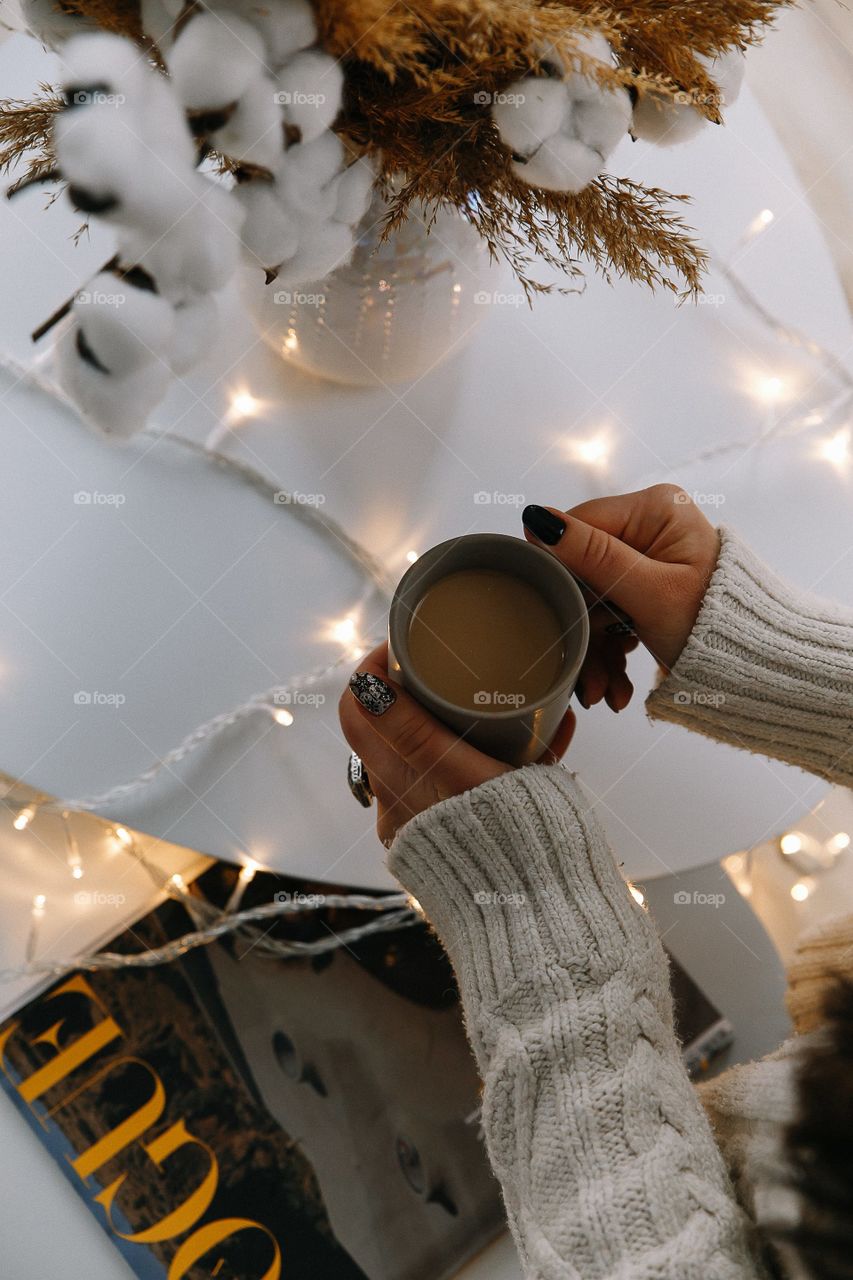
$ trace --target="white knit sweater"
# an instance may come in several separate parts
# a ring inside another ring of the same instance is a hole
[[[502,1186],[508,1216],[528,1280],[716,1280],[766,1275],[753,1218],[761,1216],[755,1189],[791,1106],[791,1054],[735,1070],[706,1088],[707,1113],[686,1074],[676,1042],[666,959],[650,918],[629,894],[589,802],[575,778],[561,767],[531,766],[508,774],[422,813],[403,828],[388,855],[391,871],[422,905],[451,958],[458,978],[467,1028],[483,1080],[483,1119],[490,1159]],[[719,561],[691,637],[675,668],[648,700],[649,714],[686,724],[712,736],[801,765],[838,782],[853,778],[853,614],[807,598],[780,583],[729,531],[723,531]]]

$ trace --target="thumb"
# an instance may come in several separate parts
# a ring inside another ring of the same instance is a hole
[[[604,530],[557,509],[530,505],[523,510],[522,517],[526,535],[546,548],[598,597],[612,601],[638,622],[642,622],[650,601],[650,589],[659,571],[658,566],[644,555]]]

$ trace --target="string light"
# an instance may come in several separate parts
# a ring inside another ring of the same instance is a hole
[[[761,374],[753,377],[750,383],[750,390],[755,399],[767,405],[777,404],[790,394],[790,388],[785,379],[778,375],[767,375]]]
[[[285,708],[275,708],[272,712],[272,718],[279,725],[287,727],[291,726],[294,722],[294,717],[292,713]]]
[[[128,830],[123,826],[115,826],[112,833],[117,842],[124,847],[129,847],[133,842],[133,838]]]
[[[849,426],[841,429],[818,445],[816,450],[816,454],[818,458],[829,463],[839,471],[845,471],[850,462],[850,452],[851,434]]]
[[[812,887],[811,883],[805,880],[799,880],[790,888],[790,895],[793,900],[797,902],[803,902],[809,897],[812,891]]]
[[[232,395],[229,415],[232,421],[240,421],[254,416],[262,409],[262,402],[249,392],[244,389]]]
[[[405,558],[408,563],[411,564],[415,563],[419,557],[419,553],[414,550],[409,550],[406,554]]]
[[[30,824],[35,814],[35,809],[31,804],[21,809],[16,816],[13,822],[13,826],[16,830],[21,831],[25,830]]]
[[[66,860],[72,877],[79,880],[83,877],[84,871],[77,841],[71,827],[69,811],[66,809],[62,811],[61,816],[66,844],[67,854]]]
[[[356,624],[353,616],[348,616],[333,624],[331,630],[332,638],[343,645],[347,645],[353,643],[356,637]]]
[[[790,856],[801,852],[803,845],[803,840],[801,835],[797,832],[789,832],[782,836],[780,840],[780,847],[783,854]]]
[[[187,887],[185,882],[180,874],[174,873],[169,879],[167,885],[167,890],[173,890],[183,894],[187,894]]]
[[[299,344],[297,334],[291,329],[283,340],[283,348],[286,353],[291,353],[298,349]]]
[[[572,460],[593,468],[604,468],[607,464],[610,454],[610,444],[606,436],[601,434],[585,439],[579,439],[569,438],[566,442],[566,448]]]
[[[34,896],[33,900],[30,927],[25,950],[26,962],[29,966],[34,959],[37,950],[38,938],[46,907],[46,895],[41,893]]]
[[[629,882],[628,887],[632,897],[638,905],[643,906],[645,905],[645,897],[641,890],[633,884]]]
[[[828,842],[828,847],[835,855],[839,854],[849,847],[851,840],[849,833],[845,832],[837,832]]]
[[[749,225],[744,233],[743,240],[751,240],[768,228],[775,219],[775,214],[768,208],[763,208],[756,216]]]

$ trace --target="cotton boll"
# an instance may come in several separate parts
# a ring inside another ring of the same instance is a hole
[[[255,265],[266,268],[275,267],[296,253],[298,246],[298,230],[295,218],[283,205],[274,184],[258,180],[237,185],[233,194],[245,210],[245,218],[242,229],[242,239],[246,258]]]
[[[280,158],[283,150],[283,125],[281,108],[276,100],[275,83],[268,76],[260,76],[247,88],[230,118],[224,126],[210,136],[214,147],[234,160],[272,170]]]
[[[166,394],[172,375],[167,365],[156,360],[123,377],[101,372],[81,355],[78,345],[79,331],[75,323],[66,325],[57,337],[54,347],[54,359],[59,383],[79,407],[83,416],[104,433],[116,438],[127,438],[145,427],[149,415]]]
[[[117,234],[117,245],[122,261],[143,267],[156,281],[161,294],[174,303],[184,301],[198,293],[206,293],[223,287],[235,271],[241,251],[240,233],[244,216],[243,208],[230,191],[200,175],[193,174],[183,216],[160,233],[134,228],[120,228]]]
[[[21,15],[28,29],[34,37],[47,47],[54,50],[60,50],[66,41],[84,32],[97,29],[89,20],[79,15],[66,13],[57,7],[57,0],[21,0],[20,5]]]
[[[631,121],[631,99],[626,89],[604,85],[593,75],[582,73],[578,59],[575,69],[568,74],[564,82],[571,101],[571,120],[568,128],[564,127],[563,131],[577,138],[597,153],[603,162],[627,132]],[[579,52],[609,68],[613,67],[612,48],[600,32],[587,32],[580,35],[575,42]],[[559,55],[549,46],[544,55],[550,61],[559,60]]]
[[[69,128],[73,128],[75,119],[86,120],[91,111],[108,112],[119,117],[125,127],[143,147],[157,153],[164,164],[180,168],[192,168],[195,162],[195,146],[182,109],[172,86],[164,77],[149,66],[134,42],[104,33],[77,38],[69,42],[64,51],[62,84],[69,102],[65,115]]]
[[[108,107],[92,107],[79,112],[73,110],[59,113],[54,124],[54,144],[58,166],[69,184],[69,196],[77,207],[116,223],[132,223],[160,231],[182,216],[188,197],[187,179],[195,178],[191,169],[186,177],[172,164],[175,158],[166,147],[162,152],[146,144],[135,129],[135,117],[123,109]]]
[[[627,133],[631,123],[632,111],[630,96],[626,91],[619,89],[615,91],[600,90],[598,97],[574,103],[572,114],[573,131],[580,140],[588,146],[604,160]]]
[[[168,68],[180,100],[189,109],[213,108],[236,102],[244,95],[254,81],[266,69],[266,54],[263,41],[254,27],[230,12],[219,15],[202,13],[192,18],[178,36],[167,58]]]
[[[136,44],[120,36],[102,32],[95,34],[79,35],[65,45],[62,52],[63,72],[62,87],[84,88],[89,85],[106,86],[108,91],[123,94],[125,102],[128,94],[138,92],[144,84],[150,69]]]
[[[697,59],[707,71],[718,87],[722,106],[729,106],[737,100],[744,80],[746,65],[745,55],[741,50],[734,48],[725,51],[712,60],[702,55],[697,55]]]
[[[336,222],[317,222],[306,218],[301,225],[298,251],[293,258],[282,266],[277,278],[277,283],[294,286],[320,280],[349,260],[354,249],[355,241],[352,229]]]
[[[512,169],[516,176],[528,185],[556,191],[577,193],[594,180],[601,168],[601,157],[576,138],[567,137],[564,133],[557,133],[547,140],[527,162],[513,162]]]
[[[174,330],[168,354],[169,363],[175,374],[182,376],[191,370],[211,348],[218,334],[219,324],[219,310],[215,296],[199,296],[178,304],[174,309]]]
[[[514,82],[503,92],[496,97],[491,109],[491,114],[505,145],[515,154],[527,155],[536,150],[543,141],[559,131],[568,113],[569,101],[565,84],[561,80],[530,76]]]
[[[642,94],[634,108],[632,122],[632,132],[636,137],[649,142],[665,146],[678,145],[691,140],[701,132],[707,121],[692,105],[685,101],[677,101],[652,92]]]
[[[269,65],[273,68],[279,68],[295,53],[313,45],[317,38],[316,22],[313,9],[308,0],[209,0],[206,7],[215,13],[222,13],[230,10],[238,12],[242,18],[256,27],[265,43]]]
[[[282,107],[284,122],[299,131],[301,141],[310,142],[331,126],[340,109],[343,93],[344,77],[339,63],[329,55],[319,50],[309,50],[296,54],[277,76],[277,98]]]
[[[140,0],[140,20],[143,31],[160,51],[166,53],[174,41],[176,23],[183,6],[183,0]]]
[[[661,145],[676,145],[689,141],[700,133],[708,121],[683,95],[684,100],[674,100],[652,92],[643,95],[634,108],[632,129],[636,137]],[[713,59],[697,54],[697,60],[718,86],[720,106],[731,105],[738,96],[745,74],[745,56],[734,48]]]
[[[348,226],[355,226],[366,214],[372,198],[376,174],[374,166],[365,156],[348,166],[333,182],[336,200],[333,216],[335,220]]]
[[[345,154],[341,140],[332,131],[327,131],[311,142],[302,143],[290,147],[281,159],[276,172],[280,191],[285,204],[296,210],[309,213],[321,220],[327,220],[333,215],[338,196],[332,182],[344,168]]]
[[[174,312],[169,303],[152,291],[136,287],[110,273],[101,273],[76,297],[72,307],[72,314],[84,336],[88,347],[103,367],[112,374],[123,377],[155,359],[162,359],[170,344],[174,327]]]

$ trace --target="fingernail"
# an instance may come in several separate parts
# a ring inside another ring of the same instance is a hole
[[[635,629],[632,621],[629,619],[625,621],[619,621],[608,624],[605,628],[605,633],[609,635],[620,636],[631,636],[635,635]]]
[[[356,672],[351,678],[349,684],[350,690],[358,701],[368,712],[377,717],[383,715],[394,704],[397,695],[391,687],[379,677],[369,672]]]
[[[578,701],[583,708],[589,710],[589,705],[582,688],[579,684],[575,690],[575,695]]]
[[[552,546],[559,542],[566,530],[566,525],[564,521],[542,506],[536,505],[527,505],[522,512],[522,520],[525,527],[538,539],[546,545]]]
[[[363,807],[371,807],[374,796],[367,771],[360,757],[354,752],[349,756],[347,778],[349,788],[353,795]]]

